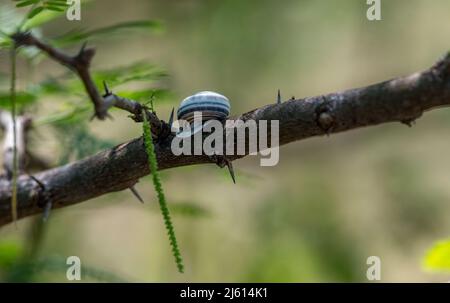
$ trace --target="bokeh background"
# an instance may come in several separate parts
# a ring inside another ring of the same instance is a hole
[[[102,273],[100,278],[86,277],[85,281],[108,280],[112,276],[128,281],[171,282],[345,282],[366,281],[366,258],[379,255],[382,262],[382,282],[449,281],[450,275],[424,269],[423,258],[434,242],[450,237],[450,110],[441,109],[427,113],[411,128],[395,123],[300,141],[281,148],[279,165],[272,167],[260,167],[258,157],[250,157],[234,162],[238,184],[233,184],[226,171],[211,165],[185,167],[161,172],[187,272],[181,275],[176,270],[150,177],[142,178],[137,188],[147,203],[139,204],[129,191],[111,194],[54,212],[43,228],[37,256],[79,256],[85,266]],[[82,21],[70,22],[61,17],[44,26],[42,32],[44,36],[56,36],[75,28],[101,27],[120,21],[143,19],[161,20],[164,28],[150,34],[134,33],[117,37],[103,37],[89,44],[98,48],[92,69],[105,69],[140,61],[153,63],[169,74],[156,84],[171,91],[162,102],[155,101],[156,111],[164,118],[186,96],[201,90],[212,90],[225,94],[231,101],[233,114],[238,114],[275,101],[277,89],[281,89],[283,99],[312,96],[366,85],[422,70],[430,66],[450,48],[450,2],[445,0],[410,0],[382,1],[382,21],[370,22],[366,19],[367,1],[357,0],[236,1],[143,1],[96,0],[82,8]],[[88,130],[98,138],[117,144],[141,135],[141,128],[120,111],[111,111],[115,121],[92,121]],[[30,245],[30,226],[36,227],[36,218],[28,218],[0,229],[0,255],[7,264]],[[46,128],[37,126],[34,132],[33,146],[38,154],[57,166],[63,150],[60,138]],[[52,270],[35,273],[33,281],[65,281],[65,265],[58,264]],[[32,82],[64,70],[54,62],[44,60],[35,67]],[[0,53],[3,87],[7,87],[8,57]],[[37,115],[44,116],[55,109],[44,99]],[[23,85],[28,74],[22,63],[19,72],[19,85]]]

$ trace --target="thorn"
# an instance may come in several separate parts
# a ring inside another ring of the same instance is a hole
[[[278,89],[277,100],[277,104],[281,104],[281,96],[280,89]]]
[[[174,116],[174,108],[173,108],[170,115],[168,123],[171,131],[172,127]]]
[[[105,95],[103,96],[107,96],[112,94],[112,92],[107,85],[106,81],[104,80],[103,79],[103,84],[105,92]]]
[[[108,119],[114,120],[114,118],[107,112],[103,114],[100,114],[100,112],[94,112],[90,118],[89,121],[92,122],[96,117],[101,120],[104,120],[105,117],[110,118]]]
[[[411,127],[416,124],[416,121],[413,119],[407,119],[409,120],[405,120],[401,121],[401,123],[407,125],[409,127]]]
[[[231,161],[227,159],[224,155],[212,155],[214,156],[209,156],[210,160],[212,161],[221,168],[225,167],[226,164],[234,184],[236,184],[235,176],[233,167]]]
[[[142,203],[144,203],[143,199],[142,198],[134,186],[132,186],[129,188],[136,198]]]
[[[108,118],[112,121],[114,121],[114,119],[112,115],[111,114],[110,115],[108,111],[106,114],[105,114],[107,118]]]
[[[44,204],[43,218],[42,218],[44,223],[45,222],[48,220],[52,206],[52,203],[50,199],[49,200],[47,195],[47,201],[45,205]],[[32,175],[29,175],[30,178],[38,184],[42,191],[46,191],[46,187],[45,186],[42,182]]]
[[[43,222],[46,222],[48,219],[49,218],[52,207],[52,203],[53,202],[49,201],[45,204],[43,215]]]
[[[42,190],[45,190],[45,186],[42,182],[32,175],[29,175],[30,178],[37,183]]]
[[[231,161],[227,160],[225,160],[230,174],[234,184],[236,184],[234,171]]]
[[[83,54],[85,50],[87,45],[87,41],[85,41],[82,45],[79,52],[79,55],[82,55]]]

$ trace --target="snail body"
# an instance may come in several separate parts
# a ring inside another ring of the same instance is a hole
[[[230,112],[230,103],[228,99],[224,96],[215,92],[209,91],[202,91],[186,98],[180,103],[180,106],[177,112],[178,119],[186,120],[190,123],[194,122],[195,113],[202,113],[202,121],[213,120],[224,120],[229,116]]]

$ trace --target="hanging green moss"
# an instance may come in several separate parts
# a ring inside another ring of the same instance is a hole
[[[151,132],[151,128],[150,124],[147,120],[146,112],[143,110],[142,114],[144,118],[143,125],[143,135],[146,152],[148,156],[148,161],[155,189],[156,190],[160,207],[163,217],[165,226],[167,230],[169,237],[170,244],[172,248],[172,252],[176,262],[179,273],[183,273],[184,269],[183,262],[177,242],[176,236],[167,205],[166,200],[162,186],[160,176],[158,170],[158,166]]]

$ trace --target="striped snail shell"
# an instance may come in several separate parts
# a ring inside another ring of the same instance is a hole
[[[228,99],[224,96],[215,92],[209,91],[202,91],[186,98],[182,101],[179,108],[177,112],[178,119],[186,120],[191,124],[194,120],[194,112],[202,112],[202,121],[213,120],[223,120],[229,116],[230,112],[230,103]]]

